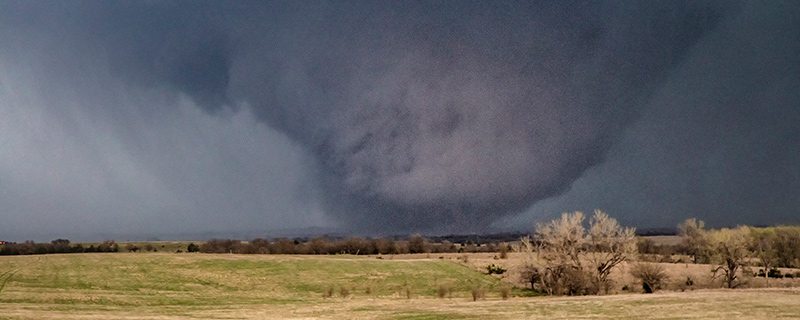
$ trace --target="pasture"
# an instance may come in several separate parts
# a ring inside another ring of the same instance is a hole
[[[487,275],[476,267],[492,259],[477,255],[466,264],[455,256],[424,255],[374,256],[301,256],[160,253],[103,253],[0,257],[0,283],[0,319],[524,319],[688,319],[759,319],[800,319],[800,288],[670,291],[653,294],[626,293],[603,296],[562,297],[530,296],[530,291],[515,288],[510,299],[502,301],[500,291],[507,279]],[[485,298],[473,303],[472,289],[485,292]],[[438,297],[444,287],[447,291],[443,298]]]

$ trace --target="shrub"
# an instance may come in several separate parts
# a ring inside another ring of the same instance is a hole
[[[451,289],[449,285],[445,284],[440,284],[437,289],[437,294],[439,298],[443,298],[447,296],[449,297],[451,294]]]
[[[472,287],[471,294],[474,302],[480,299],[484,299],[486,291],[487,290],[483,287],[481,286]]]
[[[334,288],[332,287],[326,287],[323,289],[322,296],[324,298],[330,298],[333,296]]]
[[[506,272],[507,270],[499,266],[494,265],[496,264],[492,264],[486,267],[488,274],[502,274]]]
[[[194,244],[195,243],[190,243],[187,247],[187,252],[198,252],[200,251],[200,247]]]
[[[350,295],[350,291],[349,289],[345,287],[341,287],[340,292],[341,297],[346,298]]]
[[[638,263],[632,268],[630,272],[632,276],[640,280],[645,293],[652,293],[656,290],[661,288],[662,283],[667,279],[667,275],[663,266],[655,263]]]
[[[118,244],[116,244],[114,240],[106,240],[100,245],[96,248],[97,253],[98,252],[118,252],[119,248]]]
[[[413,295],[413,291],[411,287],[412,286],[406,285],[404,287],[404,292],[407,299],[411,299]]]
[[[504,300],[508,300],[510,296],[511,292],[511,287],[506,285],[504,285],[500,287],[501,298]]]
[[[767,274],[768,277],[773,278],[782,278],[785,276],[783,275],[782,275],[781,271],[777,269],[770,269],[768,273]]]
[[[499,258],[502,259],[507,259],[509,248],[509,246],[504,244],[505,245],[501,245],[499,251]]]

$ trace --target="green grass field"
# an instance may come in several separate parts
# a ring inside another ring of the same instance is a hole
[[[94,253],[30,256],[0,256],[0,283],[6,281],[0,292],[0,319],[269,319],[273,318],[384,319],[568,319],[583,318],[720,319],[800,318],[800,289],[716,290],[665,293],[652,295],[634,294],[585,297],[522,297],[525,293],[516,289],[511,300],[500,300],[500,280],[453,261],[434,259],[403,259],[399,257],[311,256],[235,255],[155,253]],[[486,288],[486,299],[473,303],[470,290],[477,287]],[[452,289],[452,296],[441,299],[436,293],[441,284]],[[342,297],[342,287],[350,294]]]

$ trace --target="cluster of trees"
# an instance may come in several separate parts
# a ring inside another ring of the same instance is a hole
[[[70,244],[70,241],[66,239],[58,239],[47,243],[36,243],[33,241],[28,241],[21,243],[7,243],[0,247],[0,255],[17,255],[40,254],[65,253],[100,252],[119,252],[119,246],[112,240],[105,241],[97,246],[92,245],[85,247],[80,244]]]
[[[742,226],[733,229],[725,228],[714,230],[705,230],[703,221],[688,219],[678,226],[679,232],[682,238],[681,246],[687,254],[692,255],[695,263],[711,263],[717,265],[714,270],[715,276],[719,275],[730,289],[741,284],[742,269],[752,264],[763,268],[761,273],[766,277],[771,273],[775,274],[775,268],[781,267],[790,268],[800,268],[800,226],[784,226],[761,228]]]
[[[533,289],[552,295],[596,294],[608,291],[610,283],[609,276],[612,270],[621,263],[639,258],[639,253],[682,254],[691,256],[694,263],[712,264],[711,279],[720,279],[727,288],[734,288],[742,284],[745,267],[758,266],[764,269],[754,275],[768,277],[781,275],[777,267],[800,268],[800,226],[786,226],[759,228],[744,226],[707,231],[703,222],[690,218],[677,226],[682,241],[676,245],[654,245],[652,241],[635,238],[633,229],[621,227],[616,220],[598,210],[590,220],[588,228],[584,227],[584,215],[580,212],[562,214],[561,218],[546,224],[536,225],[536,236],[523,238],[523,246],[531,255],[522,272]],[[631,269],[631,275],[640,280],[646,292],[653,292],[666,277],[663,267],[657,264],[638,262]]]
[[[129,252],[145,251],[150,252],[158,252],[158,250],[156,247],[149,243],[144,244],[141,248],[137,245],[132,243],[129,243],[125,245],[125,249]],[[194,244],[190,244],[190,246],[194,246]],[[179,249],[178,252],[182,252]],[[189,251],[192,252],[194,251]]]
[[[523,244],[533,259],[529,260],[523,271],[523,276],[529,280],[532,288],[552,295],[570,295],[607,293],[610,283],[609,276],[612,270],[621,263],[634,257],[636,253],[635,229],[621,227],[617,221],[597,209],[590,221],[588,229],[584,227],[584,215],[580,212],[562,214],[561,218],[546,224],[537,224],[535,238],[523,238]]]
[[[362,255],[385,254],[424,253],[484,252],[495,252],[500,250],[501,245],[493,244],[478,245],[474,244],[457,245],[446,240],[440,243],[432,243],[427,239],[416,234],[407,240],[396,240],[385,238],[369,239],[354,237],[343,239],[335,239],[320,237],[307,240],[279,238],[272,241],[260,238],[245,242],[227,239],[214,239],[200,245],[199,252],[208,253],[268,254],[343,254]]]

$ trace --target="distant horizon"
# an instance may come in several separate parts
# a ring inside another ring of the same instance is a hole
[[[76,243],[92,243],[113,240],[119,242],[182,241],[207,241],[213,239],[227,239],[247,241],[259,238],[271,240],[279,238],[298,239],[309,239],[317,237],[344,238],[350,237],[373,238],[399,238],[408,237],[419,234],[425,237],[470,236],[484,236],[510,234],[530,235],[534,233],[532,226],[528,231],[519,229],[493,230],[482,233],[449,233],[431,234],[419,233],[368,235],[352,233],[339,229],[319,227],[275,230],[208,231],[176,233],[126,234],[113,234],[107,233],[81,234],[41,235],[26,238],[25,236],[12,236],[5,238],[0,233],[0,241],[15,242],[33,241],[39,243],[49,242],[58,239],[66,239]],[[669,227],[652,227],[642,228],[636,227],[636,235],[644,236],[678,235],[677,225]],[[747,225],[745,226],[760,228],[796,225],[794,224],[775,224],[771,225]],[[706,229],[734,228],[740,225],[727,225],[715,226],[706,225]]]

